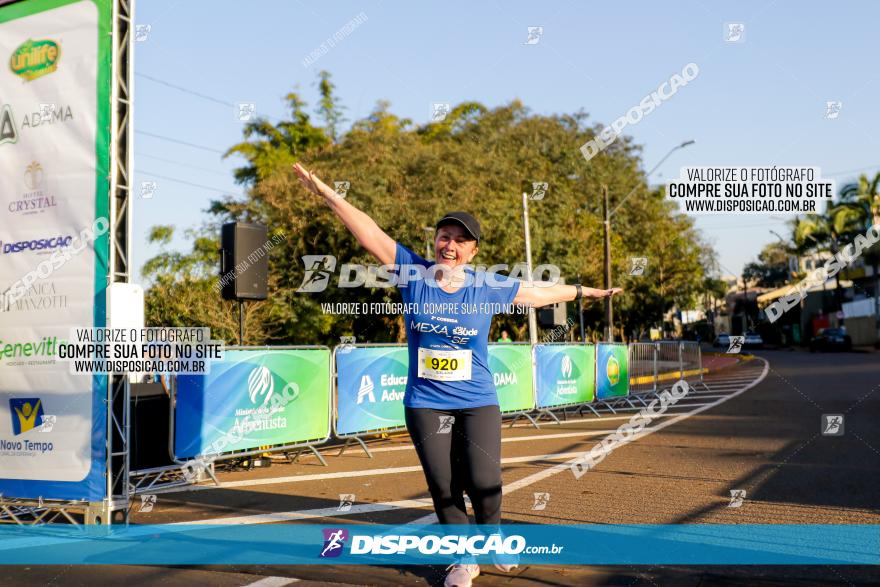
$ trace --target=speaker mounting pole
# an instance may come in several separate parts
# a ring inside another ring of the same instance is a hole
[[[244,311],[243,313],[244,301],[241,299],[238,300],[239,314],[239,346],[243,346],[244,319]]]

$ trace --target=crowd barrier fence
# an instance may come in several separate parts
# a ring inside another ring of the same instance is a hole
[[[291,385],[296,386],[296,413],[283,414],[298,431],[292,437],[289,432],[239,439],[212,457],[212,461],[270,453],[297,451],[292,462],[305,450],[311,450],[326,467],[327,463],[317,449],[333,438],[344,441],[337,457],[354,441],[372,458],[364,437],[403,432],[406,428],[402,401],[408,375],[408,350],[405,344],[341,344],[332,349],[323,346],[229,347],[226,352],[232,354],[209,375],[172,377],[169,451],[176,465],[159,469],[179,468],[200,457],[201,449],[212,442],[208,431],[228,429],[231,421],[238,427],[238,416],[252,413],[255,405],[274,392],[290,395]],[[628,403],[631,408],[680,379],[705,387],[700,347],[696,342],[660,341],[647,343],[542,343],[533,346],[527,343],[490,344],[489,359],[503,417],[510,420],[511,427],[519,418],[526,418],[536,427],[543,416],[562,424],[553,411],[560,411],[565,420],[568,409],[576,408],[580,415],[588,409],[601,418],[600,407],[616,414],[615,407]],[[141,477],[156,470],[131,471],[132,478]],[[135,483],[134,493],[143,493],[145,488]]]

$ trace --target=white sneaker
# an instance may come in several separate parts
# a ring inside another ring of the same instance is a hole
[[[518,564],[520,559],[517,554],[501,554],[493,553],[493,561],[495,568],[502,572],[507,573],[518,567]]]
[[[444,587],[471,587],[472,583],[472,579],[476,578],[480,573],[480,569],[479,565],[473,564],[453,564],[446,568],[449,570],[444,583]]]

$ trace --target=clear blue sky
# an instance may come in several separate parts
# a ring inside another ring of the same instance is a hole
[[[880,93],[874,44],[880,7],[876,2],[713,1],[588,3],[584,2],[333,2],[178,0],[139,0],[135,22],[152,27],[146,41],[136,43],[135,185],[152,180],[159,185],[152,199],[134,199],[134,265],[138,268],[156,251],[145,244],[150,225],[173,223],[180,230],[175,246],[189,248],[181,230],[201,224],[209,201],[226,193],[241,193],[230,173],[242,160],[221,158],[220,152],[241,139],[242,126],[227,103],[256,102],[258,115],[284,116],[282,96],[294,87],[312,108],[316,101],[316,71],[330,70],[350,122],[368,114],[378,100],[390,100],[394,114],[427,122],[431,103],[476,100],[493,107],[519,98],[535,112],[545,114],[587,111],[593,121],[609,124],[690,61],[699,64],[700,76],[627,132],[643,147],[643,168],[650,169],[673,145],[692,138],[696,144],[675,153],[650,179],[654,184],[676,176],[685,165],[818,166],[841,184],[864,172],[880,171],[880,118],[876,110]],[[701,217],[697,225],[717,249],[725,273],[738,273],[773,237],[771,228],[787,236],[784,220],[754,215]],[[302,59],[362,11],[368,19],[308,68]],[[745,23],[745,41],[725,44],[722,34],[725,22]],[[840,100],[844,106],[836,121],[824,118],[826,100]],[[525,45],[529,25],[545,27],[538,45]],[[156,80],[201,93],[201,97],[175,89]],[[158,135],[204,147],[189,146],[150,136]]]

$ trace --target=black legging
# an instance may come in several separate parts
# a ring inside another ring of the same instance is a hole
[[[441,524],[468,524],[464,498],[464,491],[470,496],[477,524],[500,524],[501,515],[502,487],[500,458],[501,436],[501,417],[499,405],[471,408],[444,410],[428,408],[405,408],[406,424],[423,468],[436,513]],[[452,416],[454,420],[449,431],[440,431],[447,416]]]

